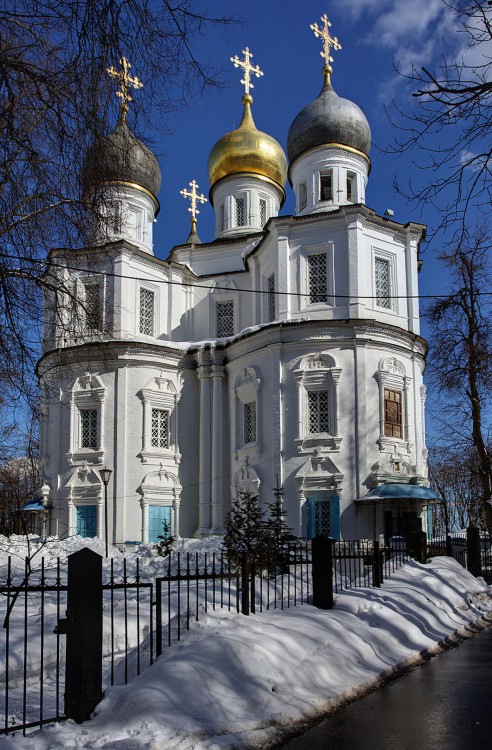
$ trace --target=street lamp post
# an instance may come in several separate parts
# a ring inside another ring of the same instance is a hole
[[[112,472],[113,471],[105,467],[106,468],[101,469],[100,472],[101,479],[104,485],[104,491],[105,513],[105,555],[108,559],[108,486]]]

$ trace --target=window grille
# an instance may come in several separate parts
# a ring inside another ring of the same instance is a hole
[[[100,288],[98,283],[84,283],[84,299],[86,329],[89,331],[98,331],[102,328],[100,296]]]
[[[333,200],[332,172],[320,173],[320,200],[325,201]]]
[[[269,322],[276,320],[276,306],[275,283],[275,274],[273,274],[267,279],[268,302],[268,318]]]
[[[309,301],[311,304],[323,302],[327,302],[327,279],[326,268],[327,262],[325,253],[321,254],[308,255],[308,277]]]
[[[234,304],[231,300],[227,302],[216,302],[216,336],[220,338],[234,335]]]
[[[376,305],[383,308],[389,309],[391,305],[390,294],[390,265],[388,260],[379,258],[375,258],[375,285]]]
[[[139,332],[142,334],[152,336],[154,335],[154,292],[142,288],[140,291],[140,302],[139,325]]]
[[[82,448],[87,448],[96,449],[98,445],[98,430],[97,409],[81,409],[80,412],[81,438],[80,443]]]
[[[325,432],[329,433],[329,418],[328,395],[328,391],[308,391],[308,411],[309,433],[314,434]]]
[[[347,201],[354,202],[356,199],[355,189],[356,177],[354,173],[348,172],[347,175],[347,187],[346,185],[347,193]]]
[[[245,199],[241,198],[236,200],[236,226],[244,226],[245,223],[244,218],[244,200]]]
[[[260,199],[259,201],[260,219],[260,224],[262,228],[265,224],[267,219],[267,203],[265,199]]]
[[[244,444],[256,442],[256,402],[252,402],[244,404]]]
[[[168,448],[169,444],[168,415],[168,411],[160,409],[152,409],[151,440],[152,447],[157,448]]]
[[[299,197],[298,195],[299,209],[297,210],[301,211],[305,209],[307,205],[307,191],[306,182],[301,182],[299,185]]]
[[[384,428],[385,436],[401,439],[402,437],[402,396],[401,392],[385,389],[384,392]]]

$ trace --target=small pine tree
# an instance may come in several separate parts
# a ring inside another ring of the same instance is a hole
[[[159,556],[165,557],[169,556],[172,551],[175,539],[171,534],[171,523],[166,519],[163,523],[163,533],[157,537],[160,541],[154,544],[154,549]]]
[[[274,501],[268,505],[269,517],[265,525],[266,543],[269,558],[273,561],[275,565],[283,569],[287,568],[289,561],[289,546],[295,539],[291,529],[287,525],[285,519],[287,514],[283,506],[283,489],[279,487],[277,481],[277,486],[274,490]]]
[[[233,503],[225,524],[226,530],[223,541],[223,545],[231,561],[238,563],[244,550],[251,552],[262,548],[265,542],[265,534],[264,513],[261,509],[257,495],[253,495],[250,490],[238,490],[236,498]]]

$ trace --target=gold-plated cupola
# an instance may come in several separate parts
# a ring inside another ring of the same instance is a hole
[[[282,192],[287,178],[287,163],[285,154],[279,143],[272,137],[256,128],[251,111],[251,106],[253,99],[249,92],[253,85],[251,81],[251,72],[258,77],[264,73],[257,66],[253,66],[250,62],[252,55],[247,47],[243,52],[245,59],[241,60],[236,56],[231,59],[235,66],[244,68],[244,77],[241,82],[245,87],[245,92],[242,98],[244,109],[242,120],[238,129],[225,134],[213,147],[208,160],[208,174],[211,187],[217,182],[223,178],[240,173],[251,174],[267,181],[273,182]]]

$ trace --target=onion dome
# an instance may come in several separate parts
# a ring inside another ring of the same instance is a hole
[[[114,130],[111,134],[97,140],[89,150],[86,159],[83,172],[83,181],[86,188],[106,183],[124,183],[141,188],[150,193],[156,198],[161,186],[161,173],[157,159],[147,146],[138,139],[131,131],[125,119],[121,116]]]
[[[208,160],[208,175],[211,187],[220,179],[240,173],[252,174],[271,181],[283,191],[287,176],[287,163],[285,154],[279,143],[272,137],[256,128],[251,111],[252,97],[247,92],[242,99],[244,107],[243,117],[238,129],[225,134],[213,147]]]
[[[287,151],[290,162],[294,161],[297,157],[311,149],[322,146],[340,146],[356,150],[368,157],[371,143],[371,133],[369,124],[363,112],[354,102],[338,96],[332,87],[330,77],[331,67],[326,65],[323,70],[325,78],[324,86],[318,98],[306,105],[297,116],[290,127],[287,140]]]

